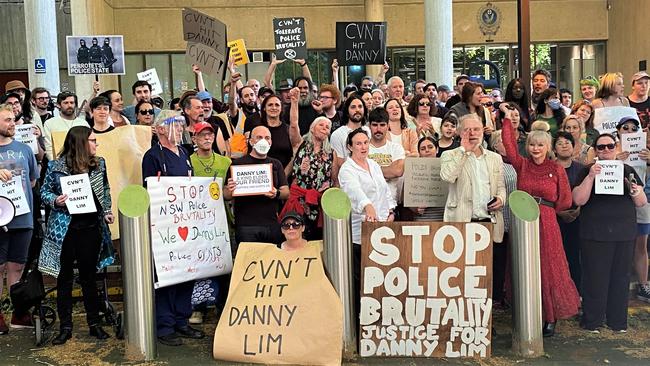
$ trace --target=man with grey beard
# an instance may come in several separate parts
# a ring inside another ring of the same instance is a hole
[[[309,128],[314,119],[321,115],[316,109],[320,109],[321,105],[320,101],[314,99],[311,91],[312,89],[312,83],[310,79],[303,77],[298,77],[293,84],[300,90],[299,109],[299,126],[301,135],[304,135],[309,132]],[[282,118],[285,123],[289,124],[289,108],[285,108]]]

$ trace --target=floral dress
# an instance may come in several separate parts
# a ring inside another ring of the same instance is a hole
[[[313,143],[309,141],[305,141],[299,148],[295,157],[292,170],[294,178],[293,183],[304,189],[314,189],[319,190],[329,187],[331,183],[331,172],[333,157],[332,151],[326,152],[321,149],[318,153],[314,152],[314,147]],[[312,221],[316,221],[319,214],[319,207],[306,204],[305,199],[300,197],[300,204],[305,208],[305,217]]]

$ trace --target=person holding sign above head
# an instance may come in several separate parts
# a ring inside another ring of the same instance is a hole
[[[524,158],[519,154],[513,126],[510,120],[512,112],[502,104],[501,109],[505,115],[503,126],[503,141],[508,159],[517,172],[517,188],[530,194],[539,203],[540,213],[540,254],[542,309],[542,318],[545,322],[542,334],[546,337],[554,335],[557,319],[566,319],[578,313],[579,297],[576,287],[571,278],[556,214],[570,208],[572,204],[570,185],[564,168],[549,159],[551,152],[551,137],[549,133],[533,129],[527,136],[528,158]],[[540,103],[547,101],[549,90],[554,96],[555,90],[551,88],[541,93]]]
[[[642,187],[637,184],[641,180],[632,167],[616,161],[616,141],[613,135],[606,133],[597,138],[594,145],[598,159],[595,163],[585,166],[578,175],[577,180],[580,184],[573,189],[573,199],[576,205],[581,206],[580,223],[582,281],[582,303],[583,315],[580,325],[587,330],[598,333],[606,318],[608,328],[618,332],[626,332],[627,325],[630,273],[630,264],[632,263],[637,230],[635,207],[641,207],[648,203]]]
[[[132,86],[132,91],[134,98],[134,103],[124,108],[123,113],[127,117],[131,124],[136,124],[135,104],[143,100],[151,102],[151,85],[147,81],[141,80],[137,80]],[[161,111],[162,110],[156,107],[154,109],[154,116],[158,116]]]
[[[111,202],[110,189],[104,159],[96,156],[96,136],[89,127],[75,126],[67,133],[62,150],[57,159],[49,163],[41,193],[42,201],[51,208],[39,261],[39,268],[42,272],[57,278],[57,309],[60,321],[60,331],[52,343],[58,345],[66,343],[72,337],[72,295],[74,262],[77,262],[87,320],[91,336],[101,340],[110,337],[101,327],[99,312],[101,307],[96,282],[96,271],[112,263],[113,246],[108,225],[114,223],[114,217],[111,211]],[[85,190],[87,186],[77,184],[85,180],[90,186],[87,193],[93,197],[71,197],[63,192]],[[89,203],[94,203],[94,210],[84,210],[85,213],[71,214],[72,208],[79,208],[81,203]],[[76,186],[71,190],[67,190],[71,185]]]

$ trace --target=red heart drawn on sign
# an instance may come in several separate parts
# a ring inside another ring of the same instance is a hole
[[[185,242],[188,235],[188,227],[178,227],[178,233]]]

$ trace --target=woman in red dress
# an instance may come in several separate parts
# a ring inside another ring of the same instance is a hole
[[[571,189],[564,169],[547,157],[550,152],[551,138],[548,133],[541,131],[533,131],[528,135],[527,144],[528,158],[523,158],[518,152],[517,144],[512,125],[509,121],[510,111],[503,103],[502,108],[508,121],[503,123],[503,142],[509,160],[517,172],[517,188],[532,195],[540,203],[540,254],[542,306],[542,316],[544,321],[543,336],[553,336],[557,319],[565,319],[577,314],[579,306],[579,296],[570,275],[558,223],[556,217],[556,213],[570,208],[572,203]]]

